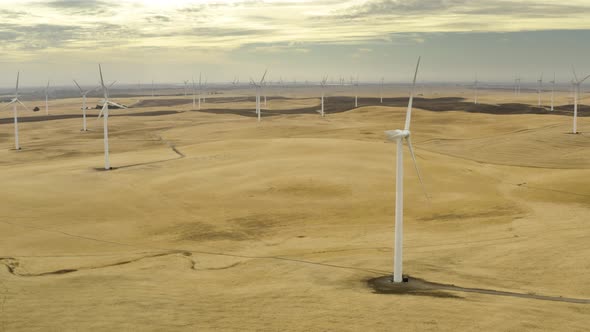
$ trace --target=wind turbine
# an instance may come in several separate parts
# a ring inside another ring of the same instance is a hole
[[[15,146],[15,150],[20,150],[19,140],[18,123],[18,113],[17,104],[20,104],[24,109],[28,110],[28,108],[20,101],[18,97],[19,81],[20,72],[17,72],[16,89],[14,98],[7,104],[3,107],[5,108],[12,104],[13,106],[14,124]]]
[[[117,107],[126,109],[128,107],[109,101],[108,96],[108,87],[105,86],[102,71],[100,63],[99,65],[100,81],[102,88],[104,96],[104,103],[100,114],[99,115],[99,119],[102,113],[103,115],[104,140],[105,170],[109,170],[110,168],[109,152],[108,131],[108,118],[109,112],[108,106],[111,105]]]
[[[48,99],[49,97],[49,86],[50,82],[48,79],[47,84],[45,90],[45,105],[46,115],[50,114],[49,113]]]
[[[521,89],[520,85],[521,81],[521,79],[518,75],[515,79],[515,95],[520,95]]]
[[[551,103],[551,111],[554,111],[554,96],[556,80],[555,77],[555,72],[554,75],[553,79],[550,83],[552,84]]]
[[[358,89],[359,83],[358,74],[355,82],[353,77],[351,77],[351,86],[352,84],[354,91],[355,89],[355,108],[359,107],[358,106]]]
[[[537,82],[539,83],[538,88],[538,107],[541,107],[541,98],[543,78],[543,72]]]
[[[580,80],[578,78],[574,68],[572,65],[572,70],[574,75],[574,79],[573,83],[574,87],[574,108],[573,129],[573,133],[576,134],[577,132],[577,118],[578,104],[581,84],[590,77],[590,75],[587,76]]]
[[[260,98],[262,85],[264,84],[264,80],[267,73],[266,69],[259,83],[257,83],[251,79],[250,80],[251,85],[255,86],[256,90],[256,109],[257,119],[259,123],[261,119]]]
[[[321,90],[322,88],[321,97],[321,109],[320,113],[323,118],[324,116],[324,98],[325,90],[328,78],[327,74],[322,80],[321,83]]]
[[[420,56],[418,60],[409,99],[405,122],[405,126],[403,130],[389,130],[385,132],[388,140],[393,141],[397,143],[396,172],[396,196],[395,219],[394,267],[393,278],[393,283],[399,283],[403,282],[402,268],[403,236],[403,150],[404,140],[406,141],[414,163],[415,168],[422,186],[423,184],[421,176],[417,166],[416,160],[411,141],[410,124],[414,92],[416,84],[416,79],[420,62]]]
[[[81,95],[83,99],[82,105],[83,115],[83,127],[82,131],[87,131],[86,114],[87,107],[86,102],[87,98],[87,94],[96,90],[100,88],[100,86],[90,90],[84,91],[83,90],[77,82],[76,80],[73,80],[75,84],[79,89]]]
[[[185,80],[184,83],[184,96],[187,96],[187,85],[189,81],[187,80]]]
[[[112,83],[107,86],[107,88],[111,88],[117,81],[113,81]],[[100,119],[103,113],[103,112],[102,108],[101,111],[100,111],[98,116],[97,119]],[[127,107],[117,104],[118,106],[122,108],[126,108]],[[103,97],[102,103],[103,101],[103,107],[104,105],[104,101],[105,101]],[[97,87],[100,88],[100,87],[101,86]]]

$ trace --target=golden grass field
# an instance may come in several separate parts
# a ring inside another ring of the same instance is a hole
[[[177,330],[280,331],[587,331],[590,324],[590,305],[462,292],[447,292],[451,297],[377,294],[367,284],[367,280],[392,273],[395,190],[395,144],[385,143],[383,130],[402,128],[406,107],[366,106],[322,118],[313,113],[264,117],[259,124],[254,117],[193,111],[189,97],[183,105],[112,110],[109,122],[112,171],[99,171],[103,164],[102,120],[96,120],[97,110],[89,111],[89,132],[80,132],[82,118],[20,123],[22,151],[13,151],[13,124],[0,124],[0,331]],[[501,115],[417,110],[413,113],[412,136],[430,200],[425,198],[406,150],[404,272],[429,281],[519,293],[590,299],[590,117],[578,118],[579,135],[570,135],[572,116],[552,115]],[[481,103],[516,102],[534,104],[537,96],[531,92],[516,98],[509,92],[482,91]],[[81,114],[79,99],[51,100],[50,114]],[[319,105],[318,98],[309,94],[304,98],[269,101],[269,109]],[[152,116],[115,116],[164,110],[181,111],[175,114]],[[223,106],[254,109],[253,102],[245,101]],[[111,99],[130,105],[147,97]],[[566,92],[557,95],[557,104],[568,104]],[[23,116],[44,116],[44,110],[38,113],[19,112]],[[4,111],[1,118],[9,118],[13,113]]]

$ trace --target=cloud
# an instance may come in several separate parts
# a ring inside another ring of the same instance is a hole
[[[155,16],[146,17],[146,21],[150,22],[148,23],[166,22],[171,22],[171,18],[167,16],[161,15],[153,15]]]
[[[37,3],[39,6],[53,9],[64,13],[78,15],[102,15],[114,13],[114,7],[118,7],[116,2],[109,2],[98,0],[55,0],[53,1],[46,1]]]
[[[571,0],[566,3],[544,0],[483,0],[479,1],[455,0],[323,0],[315,1],[289,0],[268,0],[264,1],[236,0],[229,1],[203,0],[187,7],[188,1],[170,0],[166,2],[127,0],[21,0],[11,4],[0,2],[0,41],[11,42],[11,46],[0,44],[0,53],[28,50],[61,49],[69,51],[90,49],[102,46],[117,46],[117,51],[141,48],[164,48],[168,50],[207,49],[231,50],[254,45],[262,52],[293,51],[298,48],[276,47],[290,43],[343,44],[353,45],[369,41],[391,42],[397,35],[442,32],[546,30],[557,29],[590,29],[590,3],[586,0]],[[419,35],[413,42],[423,41]]]
[[[104,1],[96,0],[56,0],[52,1],[39,2],[44,6],[56,8],[63,8],[70,9],[74,8],[81,9],[95,9],[101,7],[108,6],[112,5]]]
[[[373,16],[401,15],[406,14],[420,14],[445,11],[452,8],[465,4],[466,0],[380,0],[372,0],[359,5],[353,5],[337,13],[337,16],[348,18],[363,18]]]

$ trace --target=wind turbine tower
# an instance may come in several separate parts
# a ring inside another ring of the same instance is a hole
[[[256,109],[257,119],[259,123],[261,120],[261,89],[264,83],[264,80],[267,73],[266,69],[261,79],[258,83],[252,80],[252,78],[250,79],[251,85],[255,86],[256,92]]]
[[[102,87],[104,98],[104,103],[101,112],[99,116],[103,115],[103,132],[104,148],[105,164],[104,169],[109,171],[110,167],[109,151],[108,128],[108,122],[109,110],[108,106],[111,105],[117,107],[126,109],[128,107],[109,101],[108,92],[108,87],[105,86],[102,71],[100,63],[99,65],[100,82]]]
[[[321,84],[321,90],[322,88],[321,97],[321,109],[320,113],[323,118],[325,114],[324,111],[324,103],[325,89],[327,84],[328,76],[326,76],[322,79]]]
[[[18,119],[18,104],[20,104],[25,110],[29,110],[28,109],[19,99],[18,90],[19,92],[19,82],[20,72],[17,72],[17,76],[15,93],[14,97],[9,103],[4,106],[4,108],[8,107],[9,105],[13,105],[14,126],[15,146],[15,150],[17,151],[21,149],[20,146],[19,142]]]
[[[98,89],[99,87],[90,90],[84,91],[77,82],[76,80],[73,80],[75,84],[78,88],[83,99],[82,105],[83,117],[83,127],[82,131],[87,131],[86,113],[87,107],[86,100],[87,102],[87,94],[94,91]]]
[[[395,232],[394,255],[394,262],[393,283],[399,283],[403,282],[402,268],[403,268],[402,260],[403,256],[403,152],[404,140],[407,144],[412,158],[421,184],[424,190],[422,179],[418,169],[414,152],[410,137],[411,137],[410,127],[413,97],[416,84],[416,79],[420,62],[419,56],[417,64],[409,100],[405,122],[405,126],[403,130],[389,130],[384,132],[389,140],[397,143],[396,172],[396,195],[395,218]]]

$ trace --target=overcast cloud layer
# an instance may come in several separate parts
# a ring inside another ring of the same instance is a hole
[[[357,58],[370,51],[360,50],[376,43],[403,44],[410,40],[420,43],[425,36],[446,33],[469,33],[572,30],[590,30],[590,0],[573,0],[566,2],[535,0],[484,0],[478,1],[456,0],[327,0],[320,1],[300,0],[270,0],[266,1],[244,0],[216,1],[157,0],[137,1],[85,0],[19,1],[0,1],[0,69],[7,69],[7,64],[78,63],[97,61],[117,63],[133,62],[147,65],[170,64],[189,64],[196,60],[213,65],[230,64],[236,61],[232,54],[248,51],[263,54],[287,53],[291,56],[308,53],[319,45],[357,45]]]

